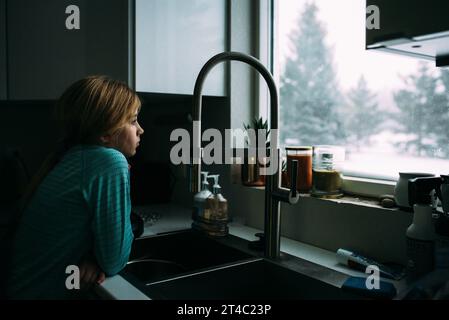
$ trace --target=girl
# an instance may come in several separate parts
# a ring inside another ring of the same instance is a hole
[[[130,219],[131,208],[129,170],[126,158],[135,155],[143,131],[137,120],[140,104],[138,96],[124,84],[102,76],[93,76],[77,81],[65,91],[57,103],[57,115],[63,131],[63,141],[60,149],[48,158],[32,183],[29,192],[24,198],[24,206],[13,242],[6,287],[7,297],[14,299],[60,299],[80,297],[75,270],[79,270],[81,287],[88,287],[93,283],[101,283],[105,277],[117,274],[127,264],[133,238]]]

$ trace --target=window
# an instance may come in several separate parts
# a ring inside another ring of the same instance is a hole
[[[346,149],[345,174],[354,176],[395,180],[401,171],[428,172],[439,174],[449,173],[449,70],[436,68],[434,63],[385,53],[365,50],[365,1],[355,0],[336,1],[332,0],[279,0],[276,4],[276,22],[278,31],[275,35],[275,60],[279,74],[280,108],[280,137],[281,147],[288,145],[309,145],[326,144],[343,145]]]
[[[224,51],[226,46],[226,22],[226,0],[136,0],[136,91],[184,94],[192,94],[196,78],[202,66],[214,55]],[[203,94],[221,96],[225,95],[225,65],[220,65],[213,69],[208,77]]]

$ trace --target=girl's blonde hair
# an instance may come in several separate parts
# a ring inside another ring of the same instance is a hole
[[[57,121],[61,126],[62,138],[55,152],[51,153],[47,158],[32,180],[23,196],[19,210],[23,211],[43,179],[56,165],[68,149],[79,144],[99,144],[101,135],[116,135],[135,114],[140,109],[141,103],[137,94],[124,83],[104,76],[89,76],[74,83],[65,91],[57,102],[55,111]]]
[[[119,81],[108,78],[104,76],[90,76],[74,83],[63,93],[56,106],[56,115],[58,122],[61,126],[64,142],[69,147],[77,144],[90,143],[97,143],[100,136],[109,134],[114,135],[133,117],[140,107],[141,103],[136,93],[125,84]]]

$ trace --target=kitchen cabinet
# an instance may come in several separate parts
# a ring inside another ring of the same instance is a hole
[[[136,0],[136,90],[143,92],[185,94],[192,94],[195,82],[201,68],[212,56],[226,50],[226,0],[163,0]],[[225,64],[221,63],[214,68],[208,76],[204,86],[203,94],[223,96],[225,92]]]
[[[7,97],[6,70],[7,72],[6,57],[6,16],[5,12],[6,8],[6,0],[0,0],[0,100],[5,100]]]
[[[77,80],[90,74],[104,74],[123,81],[129,82],[130,64],[129,46],[130,14],[130,0],[2,0],[2,5],[6,1],[7,27],[7,33],[8,95],[10,100],[23,100],[56,99],[60,96],[64,89]],[[79,7],[79,29],[70,29],[66,27],[66,21],[75,11],[65,11],[70,4]]]
[[[449,65],[449,21],[446,16],[449,11],[449,2],[445,0],[413,1],[404,0],[367,0],[366,6],[375,5],[379,8],[380,18],[380,29],[366,29],[366,49],[378,50],[431,60],[435,60],[437,66]]]

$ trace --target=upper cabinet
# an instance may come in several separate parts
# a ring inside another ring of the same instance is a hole
[[[374,5],[378,7],[380,20],[379,29],[366,29],[366,49],[381,50],[399,54],[407,55],[436,61],[437,66],[449,65],[449,21],[448,17],[449,9],[449,1],[445,0],[411,1],[409,0],[367,0],[366,6]]]
[[[0,0],[0,100],[4,100],[7,99],[7,81],[6,74],[7,76],[6,51],[6,17],[5,13],[6,9],[6,0]]]
[[[146,92],[156,92],[186,94],[193,94],[195,81],[203,65],[214,55],[226,50],[226,0],[136,0],[136,90]],[[225,64],[220,64],[213,69],[208,76],[204,86],[203,94],[221,96],[225,94]]]
[[[8,98],[12,100],[57,99],[66,87],[75,81],[88,75],[97,74],[104,74],[123,81],[129,82],[130,66],[129,43],[130,39],[129,32],[129,15],[130,11],[129,0],[0,0],[3,7],[6,3],[6,10],[0,10],[1,14],[6,11],[7,30]],[[0,28],[0,44],[3,39],[1,33],[4,28]],[[0,50],[0,64],[3,57]]]

